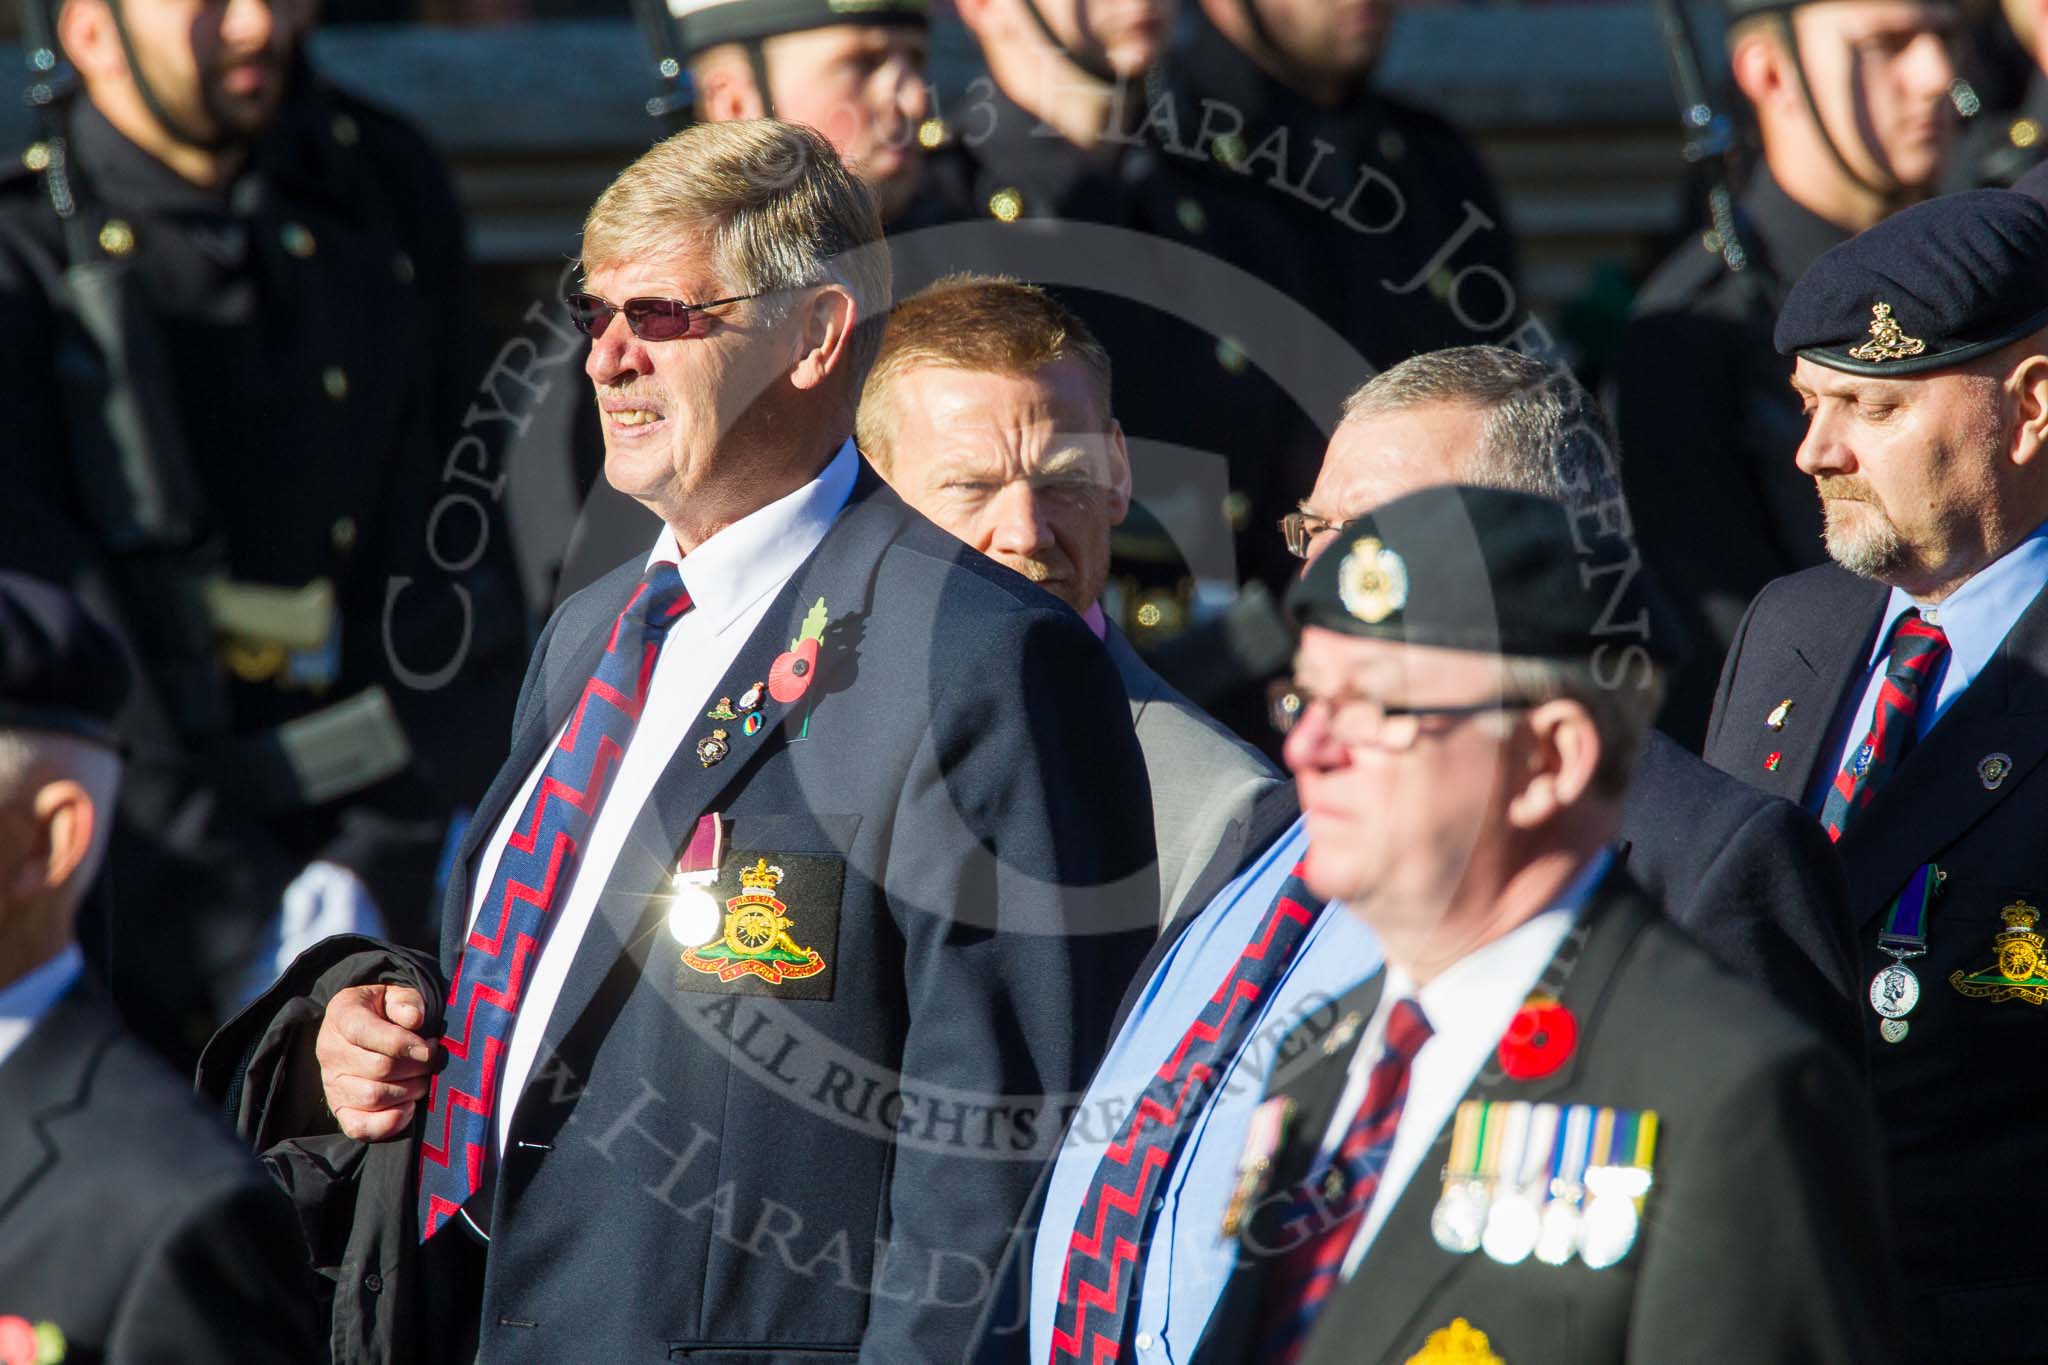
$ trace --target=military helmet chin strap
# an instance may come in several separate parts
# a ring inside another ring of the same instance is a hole
[[[1793,9],[1788,6],[1775,11],[1774,16],[1790,57],[1792,66],[1803,101],[1816,130],[1830,156],[1842,173],[1856,186],[1881,199],[1889,200],[1901,193],[1903,186],[1894,181],[1889,187],[1873,184],[1849,164],[1828,128],[1817,105],[1805,67],[1798,38],[1792,17]]]
[[[1051,26],[1036,0],[1020,0],[1023,6],[1046,41],[1069,61],[1089,76],[1105,84],[1113,85],[1118,83],[1119,77],[1106,60],[1083,56],[1061,39]]]
[[[209,152],[220,152],[248,144],[252,137],[219,131],[207,134],[196,131],[171,114],[162,103],[144,71],[124,16],[122,0],[106,0],[124,57],[141,100],[152,117],[177,140]]]
[[[1284,58],[1287,54],[1275,39],[1260,10],[1256,0],[1239,0],[1239,6],[1243,19],[1256,41],[1269,51]]]
[[[770,82],[765,52],[765,40],[761,38],[751,38],[741,41],[762,107],[762,117],[777,118]]]

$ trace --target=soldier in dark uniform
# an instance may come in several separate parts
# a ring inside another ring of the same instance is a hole
[[[187,1063],[214,1024],[302,937],[382,919],[401,937],[420,937],[455,802],[479,789],[505,722],[525,624],[495,503],[504,483],[484,439],[456,437],[466,404],[504,405],[519,377],[473,365],[461,221],[444,170],[415,132],[317,78],[300,59],[301,11],[248,0],[191,14],[174,5],[64,0],[56,31],[81,83],[50,109],[49,131],[0,183],[0,429],[8,433],[0,557],[74,584],[123,636],[145,679],[122,722],[130,759],[104,891],[119,915],[86,919],[87,946],[122,1007],[151,1041]]]
[[[1616,364],[1613,399],[1623,451],[1625,484],[1640,544],[1685,620],[1695,646],[1691,661],[1675,670],[1661,726],[1692,748],[1700,743],[1720,661],[1746,602],[1770,579],[1823,561],[1819,507],[1810,482],[1791,463],[1804,423],[1789,383],[1791,364],[1771,347],[1771,330],[1786,291],[1823,251],[1934,189],[1952,144],[1953,8],[1923,0],[1855,0],[1854,4],[1734,0],[1728,41],[1735,82],[1754,111],[1764,156],[1736,206],[1745,269],[1731,271],[1713,234],[1688,240],[1645,284]]]
[[[2048,48],[2044,44],[2038,0],[2003,0],[2002,25],[2010,30],[2010,44],[1999,42],[1995,34],[1980,34],[1980,44],[1986,39],[2015,59],[2019,98],[2008,107],[1967,107],[1962,111],[1969,116],[1944,183],[1947,190],[1987,187],[2014,187],[2027,172],[2048,158],[2048,64]],[[1995,27],[2001,25],[2001,15],[1993,12],[1982,21]],[[1976,101],[1980,85],[1964,99]]]
[[[1199,175],[1199,212],[1187,227],[1208,249],[1280,286],[1338,330],[1378,370],[1425,350],[1509,339],[1525,318],[1516,287],[1515,251],[1497,190],[1469,143],[1441,118],[1370,88],[1392,11],[1386,0],[1202,0],[1172,66],[1178,148]],[[1290,256],[1304,263],[1292,278],[1282,273]]]

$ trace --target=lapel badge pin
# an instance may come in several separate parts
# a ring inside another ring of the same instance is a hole
[[[759,709],[766,686],[765,681],[757,681],[741,695],[737,704],[739,711],[743,713],[753,712]]]
[[[0,1365],[57,1365],[67,1357],[68,1345],[64,1333],[56,1323],[49,1321],[31,1323],[19,1315],[0,1316]]]
[[[1420,1351],[1408,1358],[1404,1365],[1505,1365],[1505,1361],[1493,1351],[1486,1333],[1472,1326],[1465,1318],[1454,1318],[1451,1324],[1430,1334]]]
[[[1765,771],[1774,772],[1778,770],[1782,757],[1781,751],[1773,751],[1766,756],[1764,763]]]
[[[708,768],[726,758],[730,752],[728,732],[722,728],[712,730],[710,735],[698,741],[695,747],[695,752],[703,767]]]
[[[1779,731],[1783,729],[1795,705],[1794,699],[1787,698],[1779,702],[1767,716],[1765,724],[1771,731]]]
[[[1994,935],[1995,964],[1973,975],[1957,970],[1949,976],[1950,985],[1963,995],[1996,1003],[2015,999],[2037,1006],[2048,1005],[2048,945],[2036,927],[2041,913],[2023,898],[1999,911],[2006,928]]]
[[[706,713],[707,719],[718,720],[730,720],[737,719],[739,713],[734,710],[729,697],[721,697],[716,705]]]
[[[745,717],[741,726],[743,735],[751,737],[760,731],[763,724],[761,715],[757,712],[750,712]]]
[[[1363,1021],[1362,1015],[1355,1011],[1345,1015],[1325,1038],[1322,1043],[1321,1048],[1324,1056],[1334,1056],[1354,1039]]]
[[[2009,754],[1994,752],[1983,757],[1977,766],[1977,773],[1986,791],[1997,791],[2013,768],[2013,761]]]
[[[1227,1204],[1222,1225],[1222,1234],[1225,1239],[1235,1238],[1243,1227],[1245,1215],[1262,1192],[1293,1112],[1294,1101],[1286,1096],[1275,1096],[1262,1102],[1254,1112],[1238,1163],[1231,1196]]]

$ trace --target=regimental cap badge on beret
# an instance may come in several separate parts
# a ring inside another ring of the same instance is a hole
[[[1347,553],[1339,571],[1338,585],[1340,598],[1346,610],[1364,623],[1378,625],[1406,605],[1409,588],[1408,569],[1402,557],[1374,537],[1368,536],[1356,542]]]
[[[1923,354],[1927,348],[1923,340],[1905,335],[1899,322],[1893,317],[1892,308],[1888,303],[1881,301],[1873,305],[1869,341],[1850,350],[1847,354],[1856,359],[1878,363],[1903,359]]]

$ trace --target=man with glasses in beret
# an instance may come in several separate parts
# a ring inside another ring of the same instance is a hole
[[[1286,746],[1310,833],[1303,883],[1371,928],[1387,966],[1289,1037],[1249,1130],[1221,1234],[1239,1248],[1230,1286],[1193,1361],[1368,1365],[1444,1360],[1902,1361],[1873,1122],[1851,1065],[1758,989],[1727,974],[1637,887],[1613,852],[1631,766],[1654,713],[1668,627],[1640,580],[1622,595],[1653,626],[1642,645],[1623,645],[1611,628],[1608,593],[1585,569],[1629,552],[1549,498],[1455,484],[1422,489],[1354,518],[1311,565],[1287,602],[1301,629],[1294,679],[1301,706]],[[1618,652],[1643,649],[1625,675],[1609,669]]]
[[[1808,807],[1832,839],[1846,869],[1874,1092],[1885,1135],[1889,1191],[1903,1259],[1910,1358],[1929,1362],[2003,1362],[2040,1357],[2037,1307],[2048,1293],[2048,1247],[2033,1231],[2048,1218],[2048,1188],[2011,1174],[2029,1167],[2048,1138],[2048,1077],[2012,1059],[2037,1051],[2048,1024],[2048,966],[2039,923],[2048,889],[2048,849],[2040,835],[2048,800],[2048,601],[2048,275],[2048,206],[2015,191],[1985,190],[1947,196],[1902,212],[1823,255],[1790,293],[1774,336],[1809,422],[1795,460],[1823,502],[1829,564],[1769,584],[1744,616],[1723,670],[1705,754],[1719,768]]]
[[[1676,667],[1662,726],[1692,749],[1699,746],[1711,700],[1715,671],[1745,604],[1770,578],[1821,563],[1819,506],[1790,463],[1802,424],[1786,384],[1790,367],[1770,347],[1770,330],[1790,288],[1824,250],[1937,189],[1956,137],[1957,117],[1950,97],[1961,16],[1951,0],[1729,0],[1727,46],[1732,81],[1754,115],[1762,152],[1735,204],[1736,243],[1722,243],[1714,232],[1694,232],[1643,286],[1616,365],[1613,404],[1624,448],[1631,454],[1623,472],[1640,542],[1697,646],[1693,659]]]
[[[1134,1350],[1184,1362],[1207,1326],[1236,1258],[1234,1243],[1215,1235],[1230,1201],[1236,1163],[1279,1042],[1305,1019],[1331,1019],[1332,1002],[1367,979],[1380,962],[1377,943],[1358,920],[1312,896],[1291,875],[1312,840],[1290,787],[1259,801],[1249,820],[1225,838],[1124,1001],[1116,1034],[1043,1188],[1037,1225],[1012,1245],[977,1360],[1037,1362],[1085,1283],[1103,1284],[1106,1269],[1078,1236],[1097,1216],[1091,1201],[1112,1189],[1149,1195],[1117,1308],[1119,1338]],[[1850,966],[1840,874],[1825,841],[1797,807],[1750,790],[1653,734],[1632,768],[1615,854],[1632,876],[1724,963],[1805,1018],[1855,1065],[1862,1047],[1847,994]],[[1284,526],[1290,547],[1312,567],[1348,524],[1378,504],[1451,479],[1567,500],[1587,535],[1613,530],[1619,499],[1612,435],[1594,403],[1569,375],[1502,347],[1469,347],[1426,353],[1373,377],[1349,399],[1315,487]],[[1115,1153],[1120,1121],[1167,1059],[1180,1056],[1191,1029],[1214,1030],[1201,1004],[1244,967],[1239,958],[1268,934],[1267,916],[1289,895],[1313,917],[1287,954],[1258,953],[1257,993],[1203,1062],[1211,1077],[1169,1134],[1150,1136],[1165,1158],[1135,1186]],[[1588,575],[1607,597],[1614,649],[1604,661],[1624,679],[1642,677],[1654,623],[1634,611],[1636,558],[1620,543]],[[1284,731],[1300,715],[1300,694],[1284,683],[1274,691],[1274,724]]]
[[[0,1360],[15,1365],[68,1361],[173,1361],[204,1365],[305,1365],[319,1357],[312,1313],[314,1285],[291,1204],[171,1070],[124,1026],[74,937],[75,917],[104,860],[122,767],[114,726],[129,687],[129,668],[116,641],[67,592],[46,580],[0,571]]]

